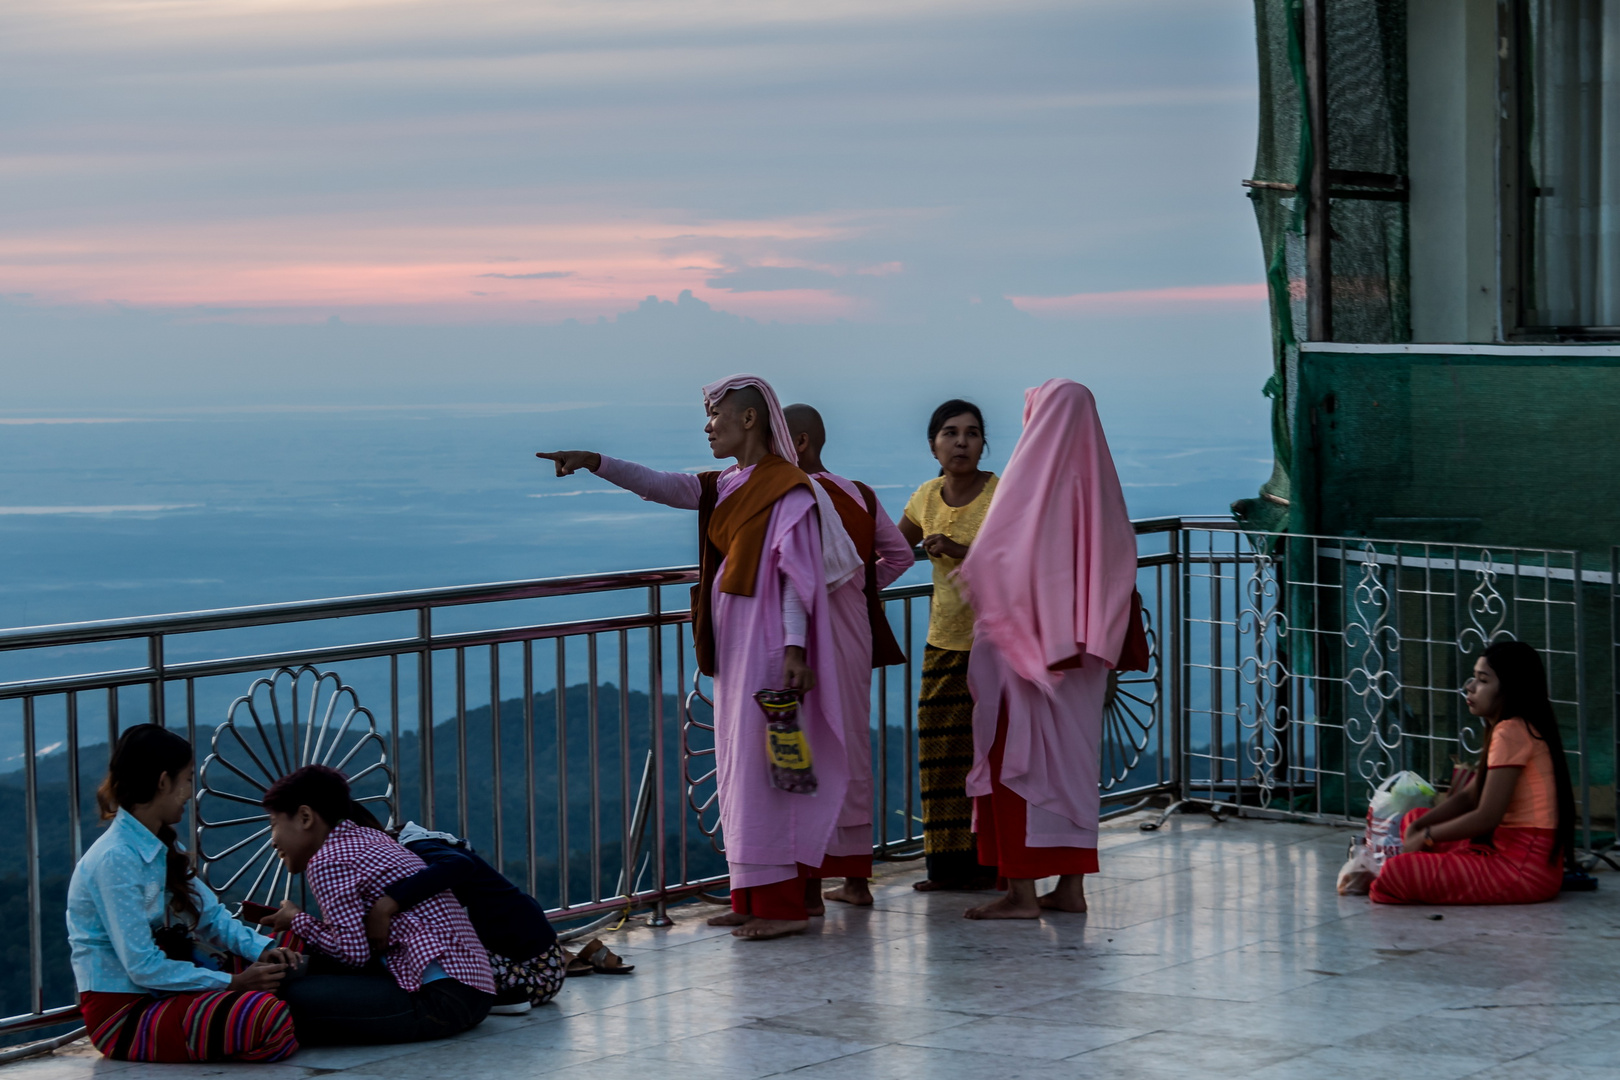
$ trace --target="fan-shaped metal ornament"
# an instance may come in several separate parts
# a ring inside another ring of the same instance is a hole
[[[281,668],[251,684],[248,692],[231,703],[226,720],[214,730],[210,752],[198,771],[198,853],[201,877],[217,892],[233,900],[273,904],[292,895],[294,881],[271,846],[268,813],[261,807],[264,795],[276,780],[305,765],[322,763],[344,773],[355,787],[355,798],[392,826],[393,818],[394,778],[387,755],[387,745],[370,710],[360,704],[357,693],[335,673],[306,666]]]
[[[1149,650],[1148,670],[1136,672],[1109,671],[1103,710],[1101,786],[1104,793],[1126,782],[1150,744],[1155,729],[1161,693],[1160,680],[1159,641],[1149,610],[1144,606],[1142,614]]]
[[[692,688],[682,702],[682,723],[681,732],[683,780],[687,802],[694,814],[698,829],[706,836],[717,853],[724,854],[724,846],[719,817],[716,751],[714,745],[714,724],[701,722],[693,711],[700,702],[709,707],[712,717],[713,703],[711,696],[704,694],[700,687],[701,672],[693,670]]]

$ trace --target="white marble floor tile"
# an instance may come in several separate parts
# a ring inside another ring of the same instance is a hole
[[[1110,1072],[1152,1080],[1194,1076],[1221,1080],[1250,1077],[1257,1070],[1322,1048],[1318,1045],[1302,1041],[1280,1042],[1249,1037],[1197,1035],[1178,1032],[1161,1031],[1109,1045],[1068,1060],[1086,1070],[1088,1075],[1094,1070],[1100,1075]]]
[[[872,1049],[878,1044],[790,1031],[759,1023],[676,1040],[640,1050],[639,1056],[681,1064],[683,1072],[699,1072],[711,1066],[724,1070],[760,1077],[788,1071]]]
[[[1059,1060],[1146,1034],[1147,1030],[1141,1029],[1042,1019],[1020,1016],[995,1016],[900,1040],[906,1044],[960,1050],[981,1050],[989,1046],[1008,1056]]]

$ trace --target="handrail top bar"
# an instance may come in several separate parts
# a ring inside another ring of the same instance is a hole
[[[685,566],[388,592],[353,596],[17,628],[0,630],[0,648],[27,648],[136,637],[151,634],[178,634],[301,621],[464,605],[691,583],[697,579],[697,567]]]
[[[30,648],[137,637],[148,634],[182,634],[317,619],[388,613],[427,607],[444,607],[667,585],[691,584],[697,579],[696,565],[680,566],[433,588],[101,620],[0,629],[0,648]],[[1138,533],[1168,531],[1193,517],[1168,517],[1134,521]]]
[[[621,590],[690,584],[697,580],[698,567],[690,565],[390,592],[82,622],[0,629],[0,650],[72,645],[153,635],[182,634],[302,621]],[[1479,549],[1506,554],[1519,551],[1576,555],[1559,549],[1528,549],[1494,545],[1261,532],[1246,530],[1233,519],[1212,515],[1183,515],[1132,520],[1138,536],[1177,531],[1185,528],[1283,538]]]

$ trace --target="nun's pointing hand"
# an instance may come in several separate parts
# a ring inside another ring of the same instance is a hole
[[[558,451],[556,452],[537,452],[535,457],[552,461],[555,465],[557,477],[569,476],[583,468],[594,473],[601,465],[601,457],[598,453],[585,451]]]

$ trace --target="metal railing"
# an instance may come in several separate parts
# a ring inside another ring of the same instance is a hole
[[[0,777],[22,809],[0,885],[28,892],[28,977],[0,987],[0,1033],[67,1021],[76,1013],[61,921],[67,878],[94,833],[94,789],[119,730],[147,719],[182,730],[198,748],[202,793],[187,825],[205,877],[231,902],[293,890],[267,846],[257,799],[276,776],[308,760],[344,765],[377,811],[463,834],[562,921],[609,917],[643,908],[659,923],[669,902],[723,885],[706,696],[690,677],[686,600],[696,569],[682,567],[0,631],[0,738],[21,767]],[[1483,644],[1507,634],[1533,642],[1546,655],[1579,787],[1584,844],[1613,809],[1612,739],[1589,738],[1613,720],[1619,563],[1590,570],[1578,554],[1344,538],[1253,536],[1224,521],[1170,518],[1139,522],[1139,579],[1152,654],[1149,670],[1113,677],[1105,707],[1102,783],[1106,817],[1157,803],[1345,822],[1363,813],[1369,788],[1400,767],[1447,779],[1450,757],[1478,754],[1480,727],[1461,707],[1463,671]],[[915,715],[930,587],[889,589],[884,602],[908,661],[873,673],[874,853],[889,860],[917,857],[922,837]]]

